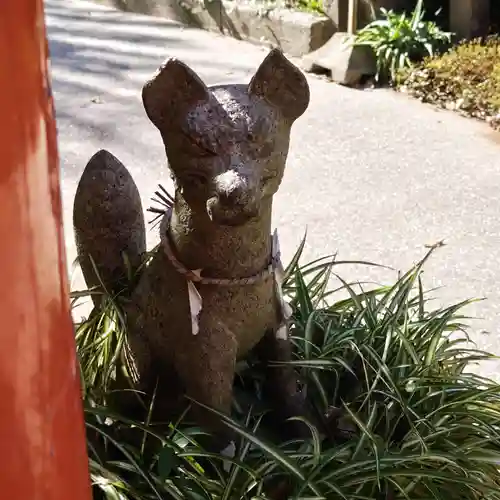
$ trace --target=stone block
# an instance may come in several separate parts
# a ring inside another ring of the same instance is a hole
[[[353,86],[359,83],[363,77],[372,77],[376,75],[377,68],[375,55],[370,47],[364,46],[354,46],[352,37],[346,33],[337,32],[323,47],[307,55],[302,58],[302,69],[308,72],[326,71],[330,72],[332,80],[343,85]]]

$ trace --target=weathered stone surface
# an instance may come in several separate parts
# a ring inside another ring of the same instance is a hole
[[[375,75],[377,70],[375,55],[370,47],[364,46],[354,46],[351,37],[345,33],[336,33],[325,45],[316,51],[303,57],[302,62],[302,67],[305,71],[312,72],[319,70],[328,70],[331,74],[332,80],[338,83],[351,86],[356,84],[364,77],[370,77]]]
[[[292,56],[300,56],[315,50],[324,44],[333,34],[336,30],[335,24],[329,17],[309,12],[296,11],[253,1],[215,0],[209,1],[199,0],[123,0],[98,0],[102,3],[126,10],[165,17],[180,22],[201,28],[222,33],[237,38],[279,47],[286,53]]]
[[[189,0],[193,17],[197,19],[200,26],[216,31],[221,31],[234,37],[262,43],[266,43],[280,47],[283,51],[292,56],[299,56],[317,49],[329,39],[335,31],[335,27],[332,21],[326,17],[313,13],[292,10],[285,8],[260,6],[254,2],[221,1],[215,13],[208,10],[202,0]]]
[[[110,293],[119,293],[127,283],[127,274],[134,271],[141,264],[146,248],[145,227],[140,195],[132,178],[122,163],[108,151],[101,150],[90,159],[79,182],[73,206],[73,221],[79,260],[88,287],[98,286],[102,280]],[[131,269],[127,269],[127,259]],[[98,272],[97,276],[94,268],[94,263]],[[94,295],[94,302],[98,301]]]
[[[169,224],[162,224],[162,238],[185,268],[196,271],[206,278],[237,279],[264,275],[248,284],[222,286],[203,283],[195,283],[202,302],[198,334],[193,334],[188,282],[161,245],[143,272],[127,307],[130,347],[140,377],[140,388],[151,394],[159,380],[156,401],[160,419],[168,418],[183,394],[226,413],[230,412],[235,363],[253,349],[264,360],[287,360],[290,356],[290,340],[278,329],[282,313],[277,299],[273,275],[265,272],[271,261],[271,217],[273,196],[278,189],[284,172],[292,123],[308,108],[309,87],[303,74],[275,48],[264,60],[249,84],[215,86],[208,88],[190,68],[178,60],[169,59],[143,89],[143,100],[147,115],[160,132],[176,187],[175,199]],[[269,369],[266,390],[283,417],[301,412],[293,370],[288,369]],[[195,407],[194,416],[218,432],[221,447],[231,438],[213,416]],[[113,220],[118,203],[92,213],[99,218],[88,221],[91,227],[99,227],[99,220]],[[132,231],[121,224],[114,229],[130,235]],[[97,238],[95,245],[103,244],[104,240]],[[106,192],[107,187],[104,183],[99,190]],[[87,199],[86,192],[78,198]]]

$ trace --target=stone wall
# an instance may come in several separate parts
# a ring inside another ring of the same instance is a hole
[[[347,31],[347,21],[349,0],[324,0],[324,9],[327,16],[281,8],[275,8],[255,0],[94,0],[123,10],[164,17],[192,26],[220,32],[233,37],[280,47],[291,56],[301,56],[322,46],[336,31]],[[428,18],[433,19],[437,9],[441,7],[443,11],[439,19],[440,26],[444,29],[456,32],[459,38],[468,38],[487,34],[490,26],[490,6],[495,2],[500,5],[500,0],[426,0],[424,5]],[[358,29],[372,21],[372,6],[376,12],[382,7],[399,11],[406,10],[410,12],[414,9],[417,0],[359,0]]]
[[[164,17],[187,25],[221,33],[236,38],[279,47],[289,55],[298,57],[315,50],[327,42],[337,30],[337,25],[331,18],[315,13],[296,11],[285,8],[277,8],[251,0],[96,0],[100,2],[127,11]]]

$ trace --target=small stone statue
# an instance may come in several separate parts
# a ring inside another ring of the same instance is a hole
[[[309,103],[309,88],[304,75],[275,48],[267,55],[249,84],[206,86],[190,67],[175,59],[169,59],[143,88],[142,97],[147,116],[160,131],[175,184],[175,198],[160,225],[161,242],[131,293],[126,310],[129,329],[128,340],[142,390],[151,393],[156,390],[157,411],[168,413],[183,394],[228,415],[231,407],[233,380],[237,360],[246,356],[252,349],[262,360],[288,361],[291,353],[286,323],[289,314],[281,296],[280,277],[282,272],[276,235],[271,235],[272,198],[281,183],[288,151],[291,126],[305,111]],[[135,184],[123,165],[108,152],[101,151],[91,159],[81,178],[74,204],[74,223],[79,256],[87,285],[96,285],[94,265],[109,292],[120,293],[121,275],[137,269],[145,250],[145,234],[141,202]],[[303,413],[293,369],[288,368],[269,368],[265,389],[282,417]],[[229,444],[232,436],[213,414],[194,404],[193,416],[211,428],[221,449]]]

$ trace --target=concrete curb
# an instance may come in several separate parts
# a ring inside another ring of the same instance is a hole
[[[133,12],[163,17],[191,26],[227,35],[239,39],[279,47],[288,55],[298,57],[316,50],[327,42],[336,31],[336,26],[332,19],[318,14],[256,4],[250,1],[218,0],[94,0],[94,1],[129,12]]]

